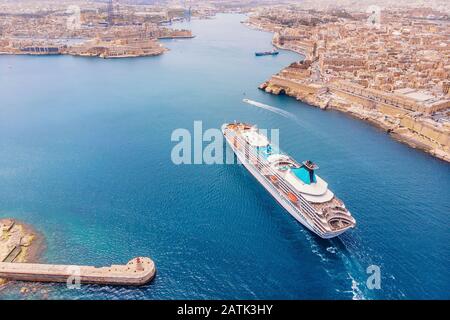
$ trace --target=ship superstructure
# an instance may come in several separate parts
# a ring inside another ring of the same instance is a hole
[[[255,126],[244,123],[229,123],[222,126],[222,131],[228,143],[240,161],[265,188],[295,219],[322,238],[332,238],[355,226],[356,222],[341,200],[337,198],[329,188],[327,183],[315,173],[319,166],[309,160],[299,163],[288,155],[278,150],[277,146],[273,145]]]

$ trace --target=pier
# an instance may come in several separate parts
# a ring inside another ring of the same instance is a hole
[[[156,272],[156,268],[154,263],[150,258],[144,257],[138,257],[131,260],[125,265],[112,265],[108,267],[81,266],[75,265],[61,265],[47,264],[25,263],[0,262],[0,278],[11,280],[42,282],[60,282],[71,283],[75,282],[108,285],[125,285],[136,286],[143,285],[149,282],[153,279]]]

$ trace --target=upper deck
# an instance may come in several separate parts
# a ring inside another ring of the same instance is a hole
[[[245,160],[258,170],[267,180],[284,197],[302,212],[308,216],[312,223],[324,232],[339,232],[355,226],[356,222],[341,200],[339,200],[329,188],[327,183],[314,172],[319,167],[310,161],[305,161],[300,164],[286,154],[280,151],[254,126],[244,123],[224,124],[222,130],[227,139],[240,154],[245,156]]]

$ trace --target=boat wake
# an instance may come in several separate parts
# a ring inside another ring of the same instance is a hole
[[[370,265],[377,264],[383,271],[383,277],[390,279],[390,283],[389,287],[383,288],[382,297],[389,299],[399,299],[404,298],[404,294],[399,290],[394,283],[395,279],[394,275],[384,269],[383,262],[383,257],[375,253],[368,247],[363,244],[363,240],[357,232],[343,235],[338,238],[332,239],[332,243],[336,249],[336,257],[343,263],[343,270],[348,274],[341,273],[341,277],[346,278],[346,282],[351,282],[351,289],[342,291],[351,294],[353,300],[375,299],[380,298],[377,292],[368,288],[367,281],[371,273],[366,270]]]
[[[280,115],[286,118],[297,121],[298,120],[295,115],[287,111],[268,105],[261,103],[248,99],[243,99],[242,101],[246,103],[262,109],[267,110]]]
[[[365,300],[373,298],[365,287],[365,271],[360,262],[356,257],[353,257],[342,239],[338,238],[323,241],[315,237],[306,230],[303,230],[305,235],[306,240],[310,243],[312,253],[318,256],[323,266],[324,270],[337,287],[335,291],[353,300]]]

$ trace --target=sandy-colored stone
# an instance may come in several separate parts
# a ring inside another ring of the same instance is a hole
[[[131,260],[125,265],[112,265],[108,267],[101,267],[70,265],[37,264],[33,263],[18,263],[0,262],[0,277],[12,280],[40,282],[63,282],[75,285],[78,283],[89,283],[115,285],[143,285],[152,280],[156,272],[156,268],[154,263],[150,258],[144,257],[138,257]]]

